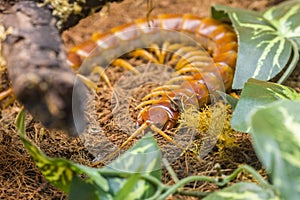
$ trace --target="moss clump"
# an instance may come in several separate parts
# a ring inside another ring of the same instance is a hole
[[[61,28],[63,23],[67,21],[70,15],[71,16],[73,14],[80,14],[82,10],[82,7],[79,5],[82,5],[87,0],[77,0],[73,3],[70,3],[69,0],[43,0],[45,1],[41,4],[38,5],[42,6],[49,5],[52,7],[53,11],[52,10],[52,15],[58,17],[59,19],[57,23],[57,27],[60,29]]]
[[[219,156],[222,156],[226,148],[231,148],[239,146],[235,141],[235,135],[238,133],[232,129],[230,125],[231,114],[230,113],[230,107],[225,105],[222,103],[218,103],[214,105],[208,105],[200,110],[193,106],[188,108],[181,114],[180,121],[180,128],[188,128],[193,129],[197,131],[193,145],[190,146],[190,150],[195,153],[201,157],[206,156],[216,145]]]

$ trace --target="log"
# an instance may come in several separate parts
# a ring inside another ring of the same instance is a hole
[[[53,16],[54,7],[49,4],[42,6],[36,4],[41,1],[5,1],[0,4],[0,23],[7,28],[12,26],[13,32],[6,39],[3,43],[3,55],[6,60],[9,77],[12,83],[13,89],[17,98],[32,115],[36,119],[42,122],[44,126],[50,129],[60,129],[64,130],[71,136],[76,136],[83,132],[87,122],[84,115],[86,96],[86,89],[81,82],[77,80],[71,69],[67,66],[65,50],[61,38],[61,32],[65,29],[76,24],[82,18],[88,15],[94,7],[104,5],[105,1],[88,0],[85,4],[81,3],[82,8],[80,13],[71,13],[67,20],[63,20],[57,15]],[[57,22],[60,22],[60,29],[57,28]],[[84,1],[77,0],[79,3]]]

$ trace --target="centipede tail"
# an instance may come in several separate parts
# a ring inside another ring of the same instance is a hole
[[[230,90],[233,78],[237,55],[237,37],[231,26],[220,22],[210,18],[203,18],[193,15],[187,14],[183,15],[171,14],[162,14],[149,20],[145,19],[139,19],[131,23],[114,28],[108,32],[101,34],[95,33],[90,40],[78,46],[71,49],[68,55],[68,61],[72,67],[77,68],[80,66],[79,73],[86,75],[92,73],[95,66],[105,67],[109,64],[118,65],[133,71],[135,69],[119,59],[118,62],[111,62],[110,59],[122,56],[124,52],[129,52],[130,57],[139,57],[157,64],[170,64],[175,70],[174,76],[163,85],[152,90],[150,94],[146,95],[143,100],[135,109],[139,111],[136,124],[140,127],[121,147],[128,143],[133,137],[147,127],[149,127],[157,132],[170,141],[176,144],[169,136],[165,135],[164,131],[175,127],[185,104],[196,105],[200,107],[209,102],[209,95],[219,89]],[[196,46],[185,41],[181,41],[181,37],[176,37],[176,34],[170,34],[162,30],[170,30],[179,32],[190,36],[200,44],[200,46]]]

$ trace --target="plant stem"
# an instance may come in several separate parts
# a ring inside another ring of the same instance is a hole
[[[193,191],[189,190],[180,190],[176,192],[178,194],[188,196],[200,197],[204,197],[208,195],[209,194],[211,193],[207,192]]]
[[[224,186],[229,182],[235,179],[239,173],[240,173],[244,170],[251,174],[258,182],[262,187],[269,188],[273,189],[272,185],[271,185],[265,180],[263,178],[256,170],[251,167],[247,165],[243,165],[236,169],[234,172],[227,176],[221,181],[217,178],[213,178],[205,176],[193,176],[187,177],[178,181],[178,182],[171,186],[167,186],[162,183],[158,179],[147,174],[140,174],[140,178],[150,182],[157,187],[156,193],[151,197],[146,200],[156,199],[160,200],[164,200],[166,198],[170,195],[176,193],[184,195],[194,196],[201,197],[206,196],[208,193],[196,191],[177,190],[182,187],[188,183],[195,181],[204,181],[213,183],[219,186]],[[105,169],[107,170],[100,170],[101,175],[106,176],[111,176],[115,177],[128,178],[134,173],[115,171]]]
[[[182,179],[172,186],[168,188],[164,194],[162,194],[158,200],[163,200],[173,193],[177,192],[178,188],[179,188],[185,185],[190,182],[197,181],[205,181],[215,183],[216,183],[217,185],[218,181],[216,178],[212,178],[204,176],[189,176],[191,177],[187,177],[183,179]]]
[[[272,187],[257,171],[253,168],[247,165],[243,165],[236,169],[235,171],[225,178],[224,179],[221,183],[221,185],[224,185],[236,178],[238,174],[244,170],[251,174],[258,182],[261,186],[266,188],[270,188]]]

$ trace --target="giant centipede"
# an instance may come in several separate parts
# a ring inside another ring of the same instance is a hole
[[[136,124],[140,127],[122,144],[120,148],[124,147],[130,140],[147,127],[149,127],[160,134],[169,141],[174,142],[164,131],[173,128],[177,124],[182,110],[176,102],[186,96],[196,95],[197,103],[200,107],[209,102],[209,94],[218,89],[218,80],[224,85],[226,91],[230,90],[233,78],[237,55],[237,48],[238,46],[236,33],[230,25],[211,18],[204,18],[189,14],[164,14],[148,19],[144,18],[133,21],[134,22],[116,27],[105,33],[94,33],[91,39],[71,49],[68,53],[68,63],[74,68],[81,66],[79,73],[83,75],[87,75],[93,72],[98,71],[95,66],[107,66],[111,57],[118,57],[125,47],[130,51],[132,56],[136,57],[140,56],[157,63],[164,63],[165,50],[171,50],[180,54],[181,58],[175,52],[170,60],[174,63],[174,67],[178,75],[168,81],[170,84],[156,88],[149,94],[144,97],[142,103],[136,107],[139,111]],[[211,65],[201,51],[195,47],[186,45],[180,45],[180,41],[172,45],[170,41],[165,41],[166,37],[156,35],[163,35],[161,31],[165,29],[193,35],[205,50],[213,61],[213,65]],[[134,71],[132,66],[121,59],[117,59],[111,63],[114,65],[120,65]],[[150,47],[156,56],[154,56],[145,50],[139,49],[144,47]],[[211,68],[217,68],[218,77]],[[161,51],[157,50],[160,44]]]

